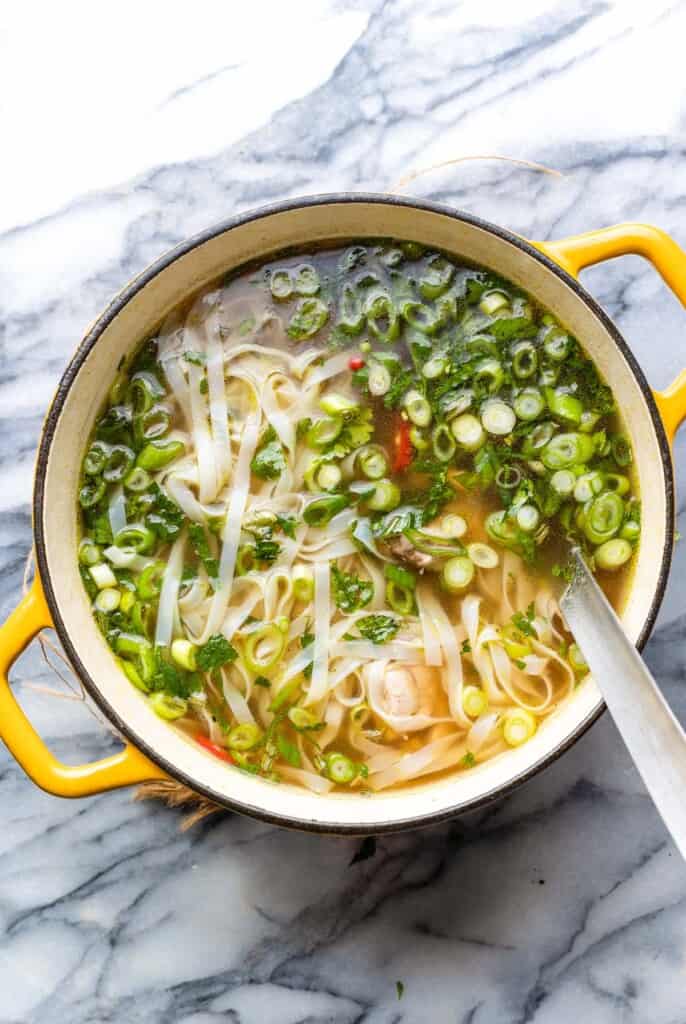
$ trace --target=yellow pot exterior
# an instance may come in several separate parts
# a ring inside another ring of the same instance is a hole
[[[349,794],[315,795],[295,787],[274,784],[230,769],[155,716],[145,700],[123,677],[95,624],[78,572],[75,503],[83,448],[120,359],[152,332],[178,301],[235,267],[288,247],[384,236],[410,238],[488,267],[521,286],[552,311],[583,344],[614,388],[632,439],[641,491],[651,499],[644,507],[645,527],[631,590],[621,615],[625,629],[634,642],[645,641],[659,605],[672,546],[673,508],[672,468],[666,443],[686,413],[686,371],[656,401],[665,424],[663,432],[644,380],[611,324],[568,275],[557,272],[532,247],[491,226],[443,208],[388,197],[351,195],[296,201],[250,215],[177,249],[132,283],[93,326],[67,370],[47,419],[37,465],[34,523],[40,578],[0,630],[0,735],[29,776],[47,791],[64,796],[79,796],[168,775],[237,810],[283,824],[323,831],[362,834],[422,825],[474,807],[499,796],[549,762],[579,736],[603,709],[601,695],[590,678],[544,723],[530,743],[464,773],[371,797]],[[15,701],[6,680],[9,666],[34,635],[53,620],[65,648],[91,695],[130,742],[120,754],[88,766],[65,767],[50,754]],[[555,243],[539,243],[537,249],[573,277],[586,265],[634,251],[649,258],[682,301],[686,303],[686,254],[663,233],[643,225],[622,225]]]

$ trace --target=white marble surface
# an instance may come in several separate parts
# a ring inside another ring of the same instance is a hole
[[[686,3],[623,0],[525,3],[425,0],[299,0],[295,3],[121,2],[112,9],[74,1],[54,6],[28,0],[5,9],[0,39],[0,120],[3,188],[0,193],[0,603],[4,615],[16,602],[30,539],[31,468],[40,424],[51,393],[84,327],[122,283],[171,244],[229,214],[285,196],[343,188],[384,190],[410,169],[455,156],[498,153],[540,161],[565,173],[562,180],[501,163],[467,163],[415,183],[415,192],[446,200],[536,238],[553,237],[629,218],[655,222],[686,245],[686,114],[683,73]],[[550,770],[480,817],[417,834],[380,840],[374,857],[349,868],[358,843],[296,835],[226,815],[181,835],[179,813],[133,801],[129,791],[69,804],[38,792],[3,752],[0,762],[0,1024],[182,1024],[331,1022],[469,1024],[569,1024],[578,1020],[672,1024],[685,1020],[686,872],[608,720],[603,720]],[[649,267],[633,257],[588,273],[585,281],[621,327],[655,385],[664,385],[686,361],[686,316]],[[54,750],[74,763],[112,748],[107,734],[81,704],[58,700],[34,689],[52,682],[33,651],[14,669],[16,692]],[[678,544],[669,592],[646,656],[676,711],[686,722],[685,548]],[[686,445],[677,442],[677,470],[686,474]]]

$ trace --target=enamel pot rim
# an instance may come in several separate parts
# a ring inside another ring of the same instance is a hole
[[[670,448],[654,397],[641,368],[616,326],[578,281],[529,242],[509,231],[464,211],[439,203],[385,194],[346,192],[299,197],[261,207],[220,222],[191,237],[157,259],[128,284],[108,306],[88,330],[62,376],[43,426],[36,463],[32,509],[37,566],[56,631],[70,661],[91,698],[122,735],[171,777],[211,800],[227,808],[277,825],[315,832],[348,835],[382,834],[429,826],[483,807],[506,796],[523,783],[549,765],[581,738],[606,708],[602,701],[573,731],[534,764],[491,792],[446,809],[390,822],[380,822],[373,827],[344,823],[318,822],[271,814],[254,805],[240,804],[190,778],[141,739],[109,704],[86,669],[65,626],[52,584],[46,551],[43,516],[46,469],[57,424],[67,397],[83,363],[108,326],[126,305],[158,275],[178,259],[212,239],[244,224],[297,209],[334,204],[373,204],[408,207],[445,217],[474,226],[522,250],[572,289],[600,322],[623,356],[640,389],[648,410],[661,454],[666,488],[666,531],[656,588],[637,642],[639,650],[647,642],[664,596],[672,555],[671,540],[674,528],[674,479]]]

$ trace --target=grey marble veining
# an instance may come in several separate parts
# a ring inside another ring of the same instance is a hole
[[[224,814],[181,834],[181,813],[134,801],[127,791],[72,803],[52,798],[35,789],[5,752],[0,754],[0,1024],[101,1024],[106,1021],[181,1024],[331,1022],[469,1024],[564,1024],[577,1020],[671,1024],[685,1020],[686,872],[606,716],[562,759],[499,806],[437,829],[379,840],[374,857],[349,866],[359,841],[311,838]],[[45,153],[45,190],[28,163],[22,192],[21,147],[7,152],[7,172],[15,193],[3,196],[0,273],[0,612],[6,614],[17,601],[30,542],[31,469],[42,417],[58,378],[86,326],[121,285],[170,245],[232,213],[288,196],[339,189],[385,190],[411,170],[457,156],[498,153],[537,161],[563,173],[560,178],[501,162],[467,162],[413,181],[411,191],[459,206],[534,238],[556,237],[625,219],[653,221],[686,246],[686,118],[682,83],[686,4],[621,2],[457,4],[432,0],[327,0],[282,22],[283,52],[273,52],[258,89],[253,89],[255,52],[215,46],[206,59],[171,65],[149,34],[151,83],[157,66],[165,89],[135,78],[148,118],[111,128],[126,172],[114,187],[102,161],[70,178],[63,154],[55,152],[55,181]],[[630,257],[585,273],[584,281],[621,328],[654,386],[665,386],[686,362],[686,315],[648,264]],[[15,691],[53,750],[72,763],[104,754],[115,743],[83,704],[45,694],[54,681],[32,648],[14,669]],[[686,553],[678,543],[668,594],[645,656],[677,714],[686,724]],[[53,87],[67,95],[80,49],[95,40],[95,26],[77,22],[75,5],[73,30],[62,39],[64,72]],[[239,16],[246,39],[277,14],[277,4],[258,0]],[[32,1],[10,27],[4,43],[29,55]],[[89,129],[78,109],[51,104],[68,140]],[[88,102],[110,109],[114,87],[104,74]],[[172,3],[169,46],[175,55],[185,23]],[[22,89],[12,99],[6,132],[17,131]],[[686,473],[686,442],[680,437],[674,450],[678,477]],[[308,65],[296,82],[287,56],[298,39],[297,59]],[[159,150],[139,145],[144,127],[159,144]],[[686,535],[682,493],[678,520]]]

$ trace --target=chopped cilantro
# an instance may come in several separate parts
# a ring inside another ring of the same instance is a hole
[[[362,637],[369,640],[375,644],[380,644],[392,640],[397,633],[400,627],[400,623],[395,619],[387,615],[381,614],[373,614],[362,618],[357,621],[357,626]]]
[[[511,620],[516,629],[524,636],[534,637],[537,635],[535,628],[532,623],[535,617],[535,612],[533,602],[531,602],[524,613],[517,611],[512,615]]]
[[[568,562],[563,565],[557,563],[553,565],[551,570],[553,575],[554,576],[563,580],[569,583],[573,581],[575,574],[574,566],[572,562]]]
[[[461,654],[469,654],[472,650],[471,645],[469,640],[463,640],[461,647]]]
[[[291,538],[295,538],[295,531],[297,524],[297,522],[295,518],[287,516],[282,516],[277,514],[277,522],[279,526],[286,535]]]
[[[189,363],[199,366],[204,366],[206,362],[206,357],[202,353],[192,350],[188,350],[183,352],[183,358]]]
[[[259,686],[265,688],[271,688],[271,681],[264,676],[258,675],[254,681],[254,685]]]
[[[279,753],[287,763],[297,768],[301,767],[302,761],[298,747],[288,738],[283,729],[277,729],[275,738],[276,746]]]
[[[207,394],[209,390],[208,380],[204,376],[199,383],[199,390],[201,394]]]
[[[237,658],[237,652],[222,634],[214,634],[199,648],[196,658],[198,668],[206,672],[217,669]]]
[[[217,559],[212,556],[207,538],[203,527],[197,523],[191,523],[188,530],[189,539],[195,553],[204,566],[212,586],[215,590],[217,585],[219,568]]]
[[[471,751],[467,751],[460,761],[460,766],[464,768],[472,768],[476,764],[476,760],[475,756]]]
[[[186,672],[166,660],[161,649],[156,648],[156,665],[152,680],[152,689],[156,691],[162,691],[169,695],[185,699],[203,687],[197,673]]]
[[[276,479],[284,472],[287,467],[283,449],[279,441],[275,429],[270,426],[262,438],[260,446],[251,463],[251,470],[257,476],[263,479]]]
[[[402,981],[398,980],[396,983],[396,991],[398,1000],[402,999],[404,993],[405,987]]]
[[[172,541],[178,536],[186,520],[184,513],[178,505],[164,493],[157,484],[153,483],[150,489],[153,499],[151,506],[145,517],[145,523],[151,529],[164,541]]]
[[[374,595],[374,586],[372,581],[364,579],[352,573],[347,573],[339,569],[334,563],[331,568],[331,572],[333,587],[333,594],[336,605],[344,612],[352,612],[364,607],[371,601]]]
[[[255,559],[259,562],[270,563],[274,562],[280,553],[281,547],[278,542],[268,539],[260,538],[256,540],[254,553]]]
[[[314,643],[315,638],[314,633],[306,632],[301,635],[300,641],[302,650]],[[313,667],[312,662],[303,669],[303,675],[307,678],[311,678]]]

